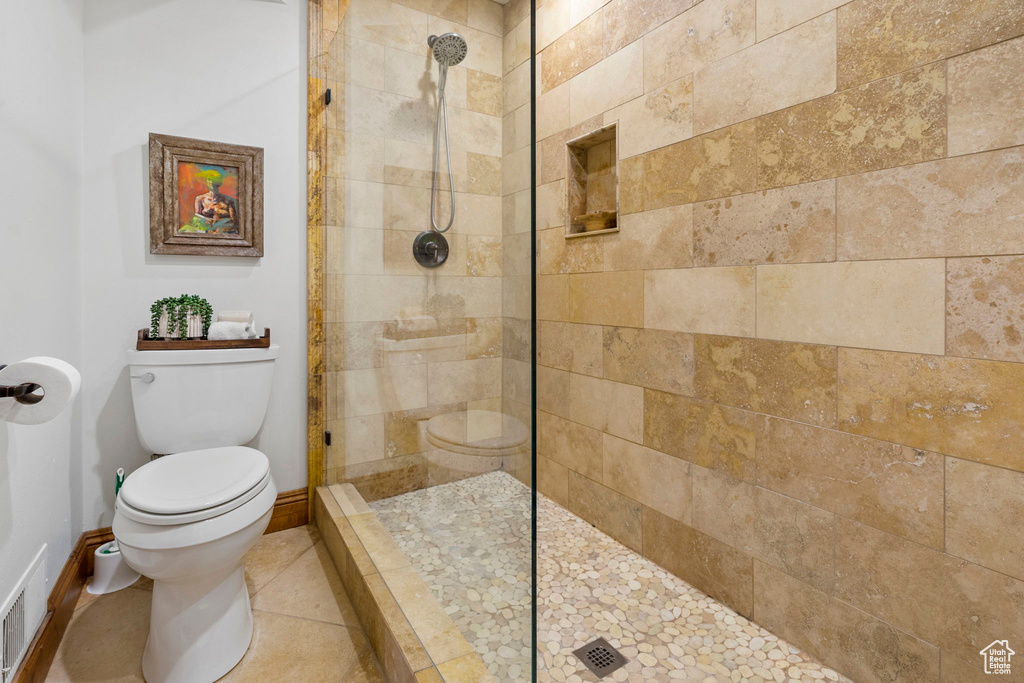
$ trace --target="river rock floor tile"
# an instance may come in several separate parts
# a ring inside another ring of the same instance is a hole
[[[604,637],[630,660],[627,665],[607,678],[614,681],[761,682],[852,681],[813,661],[809,656],[617,542],[547,498],[538,494],[538,681],[542,683],[580,683],[598,681],[571,653],[596,637]],[[505,472],[495,472],[378,501],[370,505],[495,677],[502,681],[525,683],[530,680],[530,490]]]

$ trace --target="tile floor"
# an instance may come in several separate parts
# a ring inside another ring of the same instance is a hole
[[[255,624],[254,638],[245,658],[222,680],[237,683],[253,681],[300,681],[304,683],[384,683],[382,674],[317,530],[310,525],[263,536],[245,558],[246,577],[252,602]],[[143,578],[134,586],[106,596],[93,596],[84,590],[46,681],[79,683],[96,681],[124,683],[142,681],[141,660],[148,632],[151,582]]]
[[[538,499],[539,682],[578,683],[597,680],[570,652],[601,635],[628,657],[630,663],[610,676],[614,681],[763,682],[851,681],[818,664],[802,652],[625,547],[543,496]],[[524,593],[529,574],[529,490],[515,478],[501,471],[450,484],[434,487],[375,502],[371,506],[492,672],[500,681],[529,681],[529,599]]]

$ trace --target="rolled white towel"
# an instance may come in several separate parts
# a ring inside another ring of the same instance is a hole
[[[221,321],[211,324],[207,339],[211,340],[256,339],[257,335],[252,325],[247,323],[239,322],[226,322]]]
[[[225,322],[235,322],[246,323],[254,327],[254,318],[251,311],[239,310],[227,310],[218,312],[218,321]]]

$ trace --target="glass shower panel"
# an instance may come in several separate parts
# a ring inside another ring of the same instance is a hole
[[[334,94],[328,117],[328,221],[326,244],[327,428],[332,434],[326,457],[327,482],[353,484],[452,623],[428,626],[405,613],[435,665],[462,649],[432,647],[430,628],[456,627],[467,648],[498,681],[533,680],[532,567],[531,339],[529,53],[504,37],[529,19],[527,3],[504,6],[491,0],[433,1],[352,0],[327,56],[327,81]]]

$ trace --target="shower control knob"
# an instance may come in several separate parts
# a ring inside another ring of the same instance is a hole
[[[449,246],[445,236],[435,231],[429,230],[421,233],[415,238],[413,246],[413,254],[416,261],[421,265],[428,268],[437,268],[445,263],[449,254]]]

